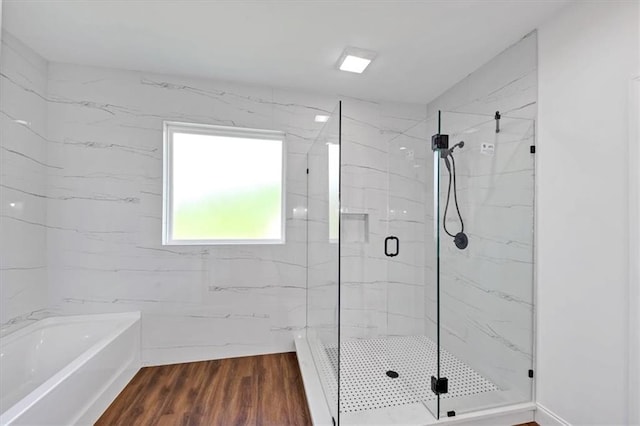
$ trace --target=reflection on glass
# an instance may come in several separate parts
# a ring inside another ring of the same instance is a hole
[[[339,373],[338,363],[340,350],[339,339],[339,244],[339,228],[340,136],[340,105],[329,118],[307,153],[307,203],[306,220],[307,242],[307,320],[306,337],[320,381],[327,404],[335,421],[339,423],[338,395]]]
[[[455,163],[457,190],[449,187],[454,168],[452,156],[448,155],[450,165],[440,158],[438,182],[435,186],[439,216],[438,224],[440,231],[438,252],[439,278],[439,345],[441,377],[448,377],[448,393],[440,396],[439,416],[444,418],[451,410],[458,414],[532,400],[532,381],[527,372],[532,368],[533,344],[533,224],[534,158],[529,149],[534,143],[534,121],[501,115],[498,133],[495,118],[491,116],[448,112],[442,112],[442,133],[449,135],[449,151],[455,149]],[[462,228],[468,237],[468,245],[461,245],[457,234]],[[453,202],[456,190],[458,203]],[[448,205],[449,215],[444,215]]]
[[[339,166],[339,145],[331,143],[327,145],[328,149],[328,162],[329,174],[328,178],[329,192],[329,237],[331,241],[337,241],[339,228],[338,224],[339,220]]]

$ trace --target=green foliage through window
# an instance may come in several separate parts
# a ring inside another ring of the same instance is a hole
[[[165,244],[177,244],[256,243],[277,243],[283,241],[283,154],[284,144],[282,134],[277,132],[266,132],[209,126],[184,125],[167,123],[166,133],[165,168],[170,178],[166,182],[169,194],[165,194]]]

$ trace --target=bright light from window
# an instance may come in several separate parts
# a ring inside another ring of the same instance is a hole
[[[165,153],[165,170],[169,172],[165,177],[165,244],[279,243],[284,241],[283,221],[283,138],[280,132],[257,131],[211,126],[185,125],[167,123],[167,149]]]

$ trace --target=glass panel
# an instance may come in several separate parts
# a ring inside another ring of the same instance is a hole
[[[442,417],[452,410],[457,414],[514,403],[530,401],[532,396],[532,381],[527,374],[532,367],[533,335],[533,237],[534,157],[529,148],[534,144],[534,124],[532,120],[503,117],[497,122],[492,116],[442,112],[441,132],[449,135],[449,154],[439,160],[438,206],[439,216],[439,331],[440,339],[439,352],[441,376],[448,378],[448,393],[441,395],[439,413]]]
[[[342,116],[340,223],[341,336],[340,385],[340,425],[371,424],[370,413],[381,406],[379,397],[385,395],[381,383],[387,369],[380,345],[386,333],[385,297],[386,291],[386,264],[382,250],[382,243],[386,231],[385,214],[387,186],[386,157],[383,142],[385,136],[380,130],[381,108],[375,103],[350,99],[343,103]]]
[[[398,374],[395,393],[403,396],[399,400],[404,406],[395,409],[407,409],[414,404],[424,404],[433,415],[437,415],[437,395],[431,391],[431,376],[437,374],[437,357],[436,330],[433,312],[435,308],[435,287],[431,284],[435,275],[427,260],[428,256],[433,256],[433,232],[432,219],[433,209],[431,155],[430,135],[436,132],[436,120],[424,120],[390,140],[388,146],[388,186],[387,237],[398,238],[397,252],[395,241],[388,246],[391,256],[387,257],[387,331],[386,350],[389,369]]]
[[[308,247],[307,254],[307,339],[331,414],[338,420],[339,341],[339,214],[340,148],[340,105],[338,105],[307,153],[307,205],[306,218]]]
[[[429,305],[431,309],[429,312],[431,321],[426,324],[434,326],[433,334],[435,334],[436,350],[435,372],[431,373],[432,389],[433,393],[433,379],[441,380],[441,361],[440,357],[441,351],[440,290],[440,207],[439,199],[440,173],[440,165],[441,151],[438,147],[434,145],[434,136],[441,134],[441,116],[440,111],[436,119],[435,130],[432,134],[431,148],[432,152],[432,188],[431,192],[432,196],[430,200],[432,208],[432,222],[433,226],[431,230],[426,232],[431,232],[431,242],[426,246],[432,248],[432,252],[427,254],[426,263],[427,265],[426,270],[431,272],[429,275],[432,281],[427,281],[426,286],[431,285],[431,291],[427,291],[427,297],[430,293],[434,297]],[[436,397],[434,402],[428,405],[428,407],[436,419],[440,419],[440,394],[435,391]],[[429,302],[428,296],[426,299]]]

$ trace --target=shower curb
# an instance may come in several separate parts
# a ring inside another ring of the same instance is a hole
[[[298,362],[302,377],[307,403],[311,417],[314,426],[333,426],[333,420],[326,402],[321,384],[314,365],[311,352],[307,342],[306,338],[300,336],[294,339]]]

